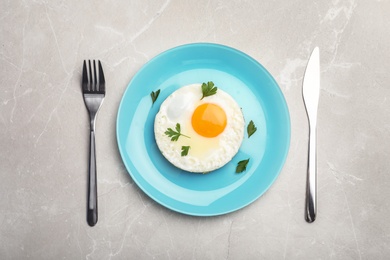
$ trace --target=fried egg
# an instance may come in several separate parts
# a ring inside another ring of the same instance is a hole
[[[163,101],[159,111],[156,115],[154,125],[154,132],[157,145],[163,156],[171,163],[182,170],[201,173],[215,170],[223,166],[231,160],[238,151],[244,138],[244,130],[245,124],[243,115],[240,107],[237,103],[229,94],[218,88],[217,93],[213,95],[202,98],[202,89],[201,84],[192,84],[180,88],[174,92]],[[180,134],[175,136],[179,138],[173,142],[167,133],[168,129]],[[187,147],[188,153],[182,155],[183,147]]]

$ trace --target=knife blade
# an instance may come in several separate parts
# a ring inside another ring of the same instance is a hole
[[[306,220],[309,224],[315,221],[317,213],[317,180],[316,137],[317,115],[320,92],[320,56],[319,47],[315,47],[309,59],[305,72],[303,82],[302,92],[309,123],[309,132],[308,155],[306,187],[305,217]]]

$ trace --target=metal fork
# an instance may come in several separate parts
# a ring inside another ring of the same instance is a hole
[[[97,222],[98,218],[97,207],[97,185],[96,166],[95,131],[95,126],[96,116],[105,96],[105,80],[102,67],[100,61],[98,61],[98,69],[96,66],[95,60],[93,60],[93,64],[89,59],[88,63],[84,60],[83,66],[82,83],[82,90],[85,104],[89,113],[90,123],[90,147],[89,168],[88,187],[87,210],[87,221],[90,226],[94,226]]]

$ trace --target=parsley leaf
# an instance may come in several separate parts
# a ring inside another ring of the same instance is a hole
[[[206,83],[203,83],[201,87],[202,89],[202,95],[203,93],[201,100],[205,97],[210,96],[216,94],[216,93],[218,89],[219,88],[215,87],[213,82],[211,81],[210,81]]]
[[[158,97],[160,93],[160,89],[159,88],[156,92],[152,91],[150,94],[152,100],[152,104],[154,104]]]
[[[236,170],[235,172],[237,173],[241,173],[246,170],[246,168],[249,162],[249,157],[248,159],[239,161],[237,165]]]
[[[188,152],[190,148],[190,146],[182,146],[181,149],[181,156],[185,156],[188,155]]]
[[[176,130],[175,132],[172,128],[168,128],[166,132],[165,130],[165,134],[169,137],[171,137],[171,141],[176,141],[178,140],[180,136],[184,136],[185,137],[190,138],[190,137],[183,134],[181,134],[181,128],[179,123],[177,123],[175,129]]]
[[[248,139],[252,134],[254,134],[255,133],[257,129],[255,125],[252,120],[251,120],[248,125],[247,128]]]

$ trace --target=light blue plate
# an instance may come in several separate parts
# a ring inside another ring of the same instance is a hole
[[[197,43],[180,46],[161,53],[143,66],[130,82],[120,104],[117,119],[117,140],[121,156],[126,167],[132,178],[145,193],[162,205],[175,211],[196,216],[212,216],[228,213],[239,209],[249,204],[261,196],[272,184],[280,173],[288,153],[290,138],[290,122],[288,110],[284,97],[276,82],[263,66],[246,54],[226,46],[207,43]],[[232,95],[242,108],[246,122],[253,120],[257,127],[257,132],[248,139],[246,134],[240,150],[230,163],[220,169],[207,174],[196,174],[183,171],[170,164],[159,152],[154,136],[154,119],[162,101],[174,91],[183,85],[213,81],[218,87]],[[238,174],[234,173],[239,160],[250,158],[246,172]],[[160,88],[161,92],[156,102],[152,105],[150,93]]]

